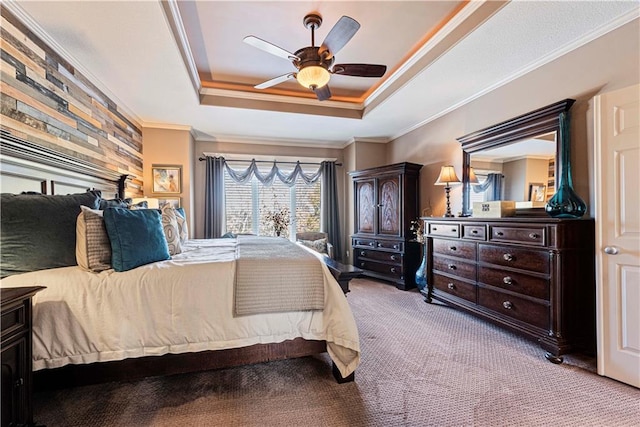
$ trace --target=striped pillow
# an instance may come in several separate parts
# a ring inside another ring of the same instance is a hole
[[[112,268],[111,263],[111,248],[103,218],[103,211],[91,209],[85,206],[81,206],[81,212],[78,216],[76,224],[76,260],[79,266],[88,271],[99,272]]]

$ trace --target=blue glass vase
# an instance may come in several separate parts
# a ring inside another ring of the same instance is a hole
[[[422,261],[416,272],[415,277],[415,281],[417,288],[421,291],[425,290],[427,282],[426,278],[427,258],[426,249],[423,243],[423,254]]]
[[[587,207],[584,201],[577,195],[573,189],[572,179],[571,174],[569,124],[567,112],[560,113],[559,139],[560,147],[560,160],[559,158],[560,170],[559,179],[557,183],[557,190],[550,200],[546,204],[545,209],[548,215],[555,218],[578,218],[583,216],[586,212]]]

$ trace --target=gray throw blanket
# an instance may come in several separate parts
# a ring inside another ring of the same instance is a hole
[[[324,306],[324,276],[320,260],[300,246],[283,238],[271,237],[238,236],[237,243],[236,278],[234,297],[235,301],[234,316],[280,312],[315,310],[322,310]]]

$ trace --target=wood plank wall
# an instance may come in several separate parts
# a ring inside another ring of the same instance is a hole
[[[127,185],[127,196],[137,197],[142,195],[143,183],[143,150],[141,126],[126,114],[110,99],[90,81],[47,45],[5,8],[1,8],[1,59],[0,63],[1,79],[1,106],[0,127],[14,136],[89,162],[98,166],[130,175]]]

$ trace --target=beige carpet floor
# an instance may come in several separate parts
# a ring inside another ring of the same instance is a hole
[[[359,329],[363,360],[356,374],[356,382],[339,385],[332,379],[330,361],[327,355],[192,374],[150,378],[141,381],[114,383],[38,393],[34,397],[35,421],[49,427],[70,426],[432,426],[640,426],[640,390],[595,374],[595,359],[580,355],[568,356],[562,365],[554,365],[544,359],[543,352],[536,344],[446,306],[425,304],[417,291],[402,292],[390,285],[365,279],[351,281],[352,292],[348,295]]]

